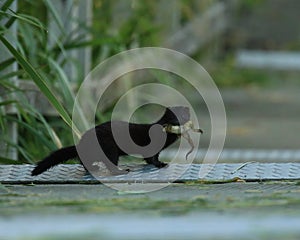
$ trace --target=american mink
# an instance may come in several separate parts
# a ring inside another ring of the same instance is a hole
[[[96,170],[95,166],[95,162],[102,161],[112,174],[122,174],[127,173],[127,170],[121,170],[117,167],[118,163],[119,157],[130,154],[140,154],[148,164],[152,164],[158,168],[164,167],[168,164],[159,161],[159,155],[161,151],[176,141],[180,135],[174,133],[164,132],[164,126],[168,125],[177,126],[183,125],[190,120],[190,113],[188,107],[177,106],[166,108],[162,117],[157,121],[151,124],[142,124],[130,123],[122,121],[111,121],[100,124],[84,133],[77,146],[71,146],[63,148],[53,152],[41,161],[37,163],[31,174],[33,176],[41,174],[52,167],[73,158],[79,157],[81,162],[88,171],[92,171]],[[159,149],[154,150],[154,152],[147,156],[142,152],[130,151],[130,149],[125,152],[119,147],[114,138],[112,130],[112,126],[114,127],[114,131],[121,132],[129,127],[129,133],[132,140],[137,146],[146,146],[150,144],[151,140],[149,133],[150,128],[155,125],[159,135],[160,134],[165,134],[165,140]],[[93,137],[97,140],[96,147],[91,140]],[[99,151],[99,144],[103,152]],[[104,153],[106,157],[100,156]],[[108,159],[107,161],[103,161],[103,159]],[[85,161],[81,161],[83,157]]]

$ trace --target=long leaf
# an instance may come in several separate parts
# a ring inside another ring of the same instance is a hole
[[[10,58],[0,63],[0,73],[2,71],[9,66],[15,62],[14,58]]]
[[[47,130],[48,134],[51,138],[53,143],[55,144],[57,148],[61,148],[62,146],[62,144],[60,140],[55,132],[52,127],[48,124],[43,115],[32,106],[32,105],[27,104],[24,106],[30,110],[29,114],[30,113],[34,118],[38,118],[39,122],[40,120],[41,122],[46,130]],[[50,149],[52,149],[51,147]]]
[[[7,139],[6,141],[5,139],[5,141],[7,145],[7,146],[12,147],[16,149],[17,149],[18,152],[23,156],[27,163],[31,163],[31,164],[35,162],[31,160],[33,159],[33,158],[30,153],[29,153],[22,147],[20,146],[23,144],[17,144],[13,142],[12,141]],[[19,139],[20,143],[22,140],[23,139]]]
[[[14,100],[6,100],[8,101],[4,101],[0,102],[0,106],[5,106],[18,102]]]
[[[56,23],[61,32],[61,33],[65,33],[65,31],[63,23],[61,18],[60,18],[58,13],[56,9],[55,10],[55,6],[52,3],[52,1],[46,0],[44,0],[44,2],[48,9],[52,15],[54,19],[54,20]]]
[[[31,134],[39,138],[40,143],[46,146],[50,149],[54,149],[54,145],[49,142],[46,137],[42,135],[42,134],[39,130],[32,126],[28,124],[23,121],[16,119],[17,118],[5,117],[11,122],[16,122],[21,126],[22,126],[28,130]]]
[[[43,24],[36,18],[29,15],[23,14],[18,14],[12,10],[11,11],[11,8],[9,12],[5,12],[1,10],[0,9],[0,14],[4,16],[10,17],[14,20],[9,19],[7,23],[5,25],[6,28],[9,28],[12,24],[13,23],[15,19],[22,20],[22,21],[34,26],[35,26],[46,31],[47,30]]]
[[[27,73],[32,79],[40,90],[46,96],[49,101],[58,112],[64,121],[72,128],[72,121],[70,117],[67,112],[61,104],[57,99],[57,97],[53,94],[49,88],[46,83],[40,75],[34,68],[17,50],[1,35],[0,34],[0,39],[10,52],[16,59],[18,62]],[[77,126],[73,126],[73,131],[77,134],[79,138],[81,135],[79,131],[76,127]]]
[[[2,81],[6,79],[10,79],[17,76],[22,76],[20,75],[24,74],[24,70],[19,70],[17,71],[13,71],[7,74],[0,76],[0,81]],[[2,86],[2,83],[1,84]]]
[[[57,71],[62,89],[63,91],[64,96],[66,100],[69,104],[74,102],[75,97],[71,88],[70,83],[68,79],[68,78],[63,70],[56,61],[55,61],[50,57],[48,57],[48,61],[53,68]]]
[[[1,10],[6,11],[10,6],[13,2],[15,0],[8,0],[2,5]]]

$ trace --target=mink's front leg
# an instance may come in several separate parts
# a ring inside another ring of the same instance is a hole
[[[152,157],[144,158],[145,161],[149,164],[151,164],[157,167],[158,168],[162,168],[168,165],[169,164],[164,163],[160,161],[159,162],[158,156],[159,158],[159,154],[157,154]]]

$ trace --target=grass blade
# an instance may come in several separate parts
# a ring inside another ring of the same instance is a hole
[[[5,11],[10,7],[14,0],[8,0],[2,5],[1,10],[4,11]]]
[[[0,14],[3,16],[11,17],[5,25],[5,29],[6,27],[7,29],[13,24],[15,20],[20,20],[24,22],[34,26],[45,31],[47,31],[47,30],[43,24],[37,19],[34,17],[24,14],[18,14],[12,10],[8,11],[10,12],[5,12],[1,10],[0,9]]]
[[[49,57],[48,56],[48,61],[50,64],[57,72],[63,93],[66,100],[69,104],[68,105],[71,103],[74,103],[75,96],[74,95],[69,82],[68,78],[63,70],[60,66],[56,61]]]
[[[17,61],[32,79],[35,83],[37,86],[57,111],[64,121],[72,128],[72,121],[68,113],[67,112],[58,100],[57,98],[51,91],[44,80],[40,75],[33,67],[16,49],[5,39],[3,35],[0,35],[0,39],[1,41],[15,58],[16,58]],[[79,131],[76,127],[77,126],[73,126],[73,130],[79,138],[81,135]]]
[[[46,5],[50,12],[53,16],[54,20],[56,23],[61,32],[61,33],[65,33],[65,31],[63,23],[57,11],[51,1],[47,0],[44,0],[45,5]]]
[[[0,72],[7,68],[8,66],[12,65],[15,61],[15,59],[14,58],[10,58],[0,63]]]
[[[2,81],[6,79],[7,80],[12,78],[15,77],[22,76],[20,75],[24,74],[24,71],[23,70],[19,70],[17,71],[13,71],[7,74],[0,76],[0,81]],[[1,84],[2,86],[2,83]]]

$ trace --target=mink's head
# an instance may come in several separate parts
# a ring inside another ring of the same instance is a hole
[[[169,124],[177,126],[182,125],[189,121],[190,119],[190,112],[188,107],[178,106],[174,107],[170,107],[166,108],[165,112],[163,116],[160,121],[163,124]]]

